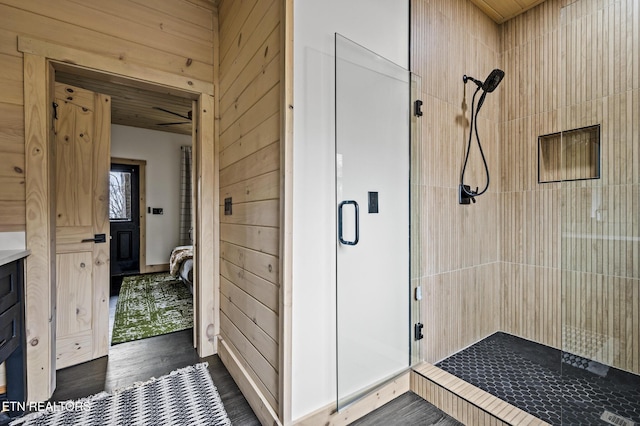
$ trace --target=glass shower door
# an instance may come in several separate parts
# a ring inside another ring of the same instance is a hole
[[[336,182],[337,246],[337,387],[338,410],[342,408],[380,384],[408,368],[410,364],[409,230],[410,72],[337,34],[336,35]]]
[[[606,52],[624,51],[627,42],[624,37],[615,37],[610,34],[624,34],[638,25],[638,18],[624,12],[632,4],[638,9],[638,1],[606,3],[594,7],[588,0],[578,0],[562,8],[560,15],[560,107],[558,118],[562,131],[560,140],[561,194],[560,236],[561,246],[562,380],[564,391],[560,398],[562,425],[591,424],[627,426],[640,425],[640,163],[638,122],[640,102],[640,89],[626,89],[631,62],[638,60],[638,51],[621,57],[620,61],[608,60],[600,51],[581,48],[595,40],[601,40]],[[612,74],[616,84],[606,84]],[[601,19],[620,14],[617,20]],[[598,26],[584,24],[598,21]],[[597,82],[604,82],[596,91]]]

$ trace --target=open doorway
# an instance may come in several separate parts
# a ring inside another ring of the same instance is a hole
[[[191,154],[195,140],[191,117],[196,102],[169,94],[134,88],[67,72],[55,72],[56,85],[62,84],[69,95],[66,99],[55,99],[60,104],[70,102],[73,97],[85,96],[84,92],[105,94],[111,99],[110,130],[104,135],[109,135],[107,162],[110,157],[108,218],[110,233],[106,242],[109,247],[109,307],[108,342],[112,345],[161,335],[194,327],[194,310],[193,273],[187,282],[171,266],[172,254],[176,248],[190,247],[190,264],[193,269],[193,218],[191,206],[193,202],[191,157],[187,162],[187,170],[183,169],[185,151]],[[66,281],[58,279],[59,294],[66,294],[64,288]],[[59,299],[56,305],[64,307],[64,301]],[[176,121],[174,115],[180,115],[183,121]],[[60,367],[74,364],[65,361]],[[187,228],[185,241],[183,227]]]
[[[193,178],[189,159],[182,158],[191,153],[191,137],[186,135],[121,125],[112,125],[110,201],[113,214],[110,218],[111,234],[111,277],[110,304],[111,344],[113,345],[193,328],[193,234],[192,199],[191,182]],[[140,187],[140,196],[135,196],[137,179]],[[135,222],[136,217],[141,224],[138,228]],[[173,255],[179,249],[180,256]],[[139,249],[135,244],[140,240]],[[137,252],[139,261],[135,262]]]
[[[129,87],[133,90],[141,88],[197,101],[193,110],[194,140],[194,167],[197,184],[194,233],[197,244],[194,251],[195,275],[195,314],[194,340],[199,356],[204,357],[217,352],[217,336],[219,332],[219,264],[210,260],[219,258],[219,203],[217,143],[214,130],[214,87],[212,83],[196,79],[181,79],[167,73],[159,73],[140,65],[132,66],[116,58],[98,56],[85,51],[19,36],[18,48],[23,54],[24,69],[25,151],[33,154],[26,157],[25,168],[32,171],[26,175],[26,243],[32,250],[26,266],[31,289],[26,296],[26,314],[33,330],[37,330],[39,346],[35,347],[35,339],[27,355],[28,385],[34,392],[28,395],[35,400],[47,399],[55,388],[56,346],[60,339],[55,332],[55,322],[50,319],[56,309],[55,208],[54,176],[51,163],[54,153],[51,106],[53,102],[54,72],[69,72],[74,74],[92,76],[99,80]],[[96,296],[97,304],[108,313],[108,297]],[[97,262],[108,261],[108,253]],[[109,342],[99,342],[100,348]]]

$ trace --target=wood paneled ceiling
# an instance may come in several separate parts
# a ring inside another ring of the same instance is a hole
[[[192,109],[192,100],[179,97],[167,92],[157,92],[138,87],[132,87],[115,82],[98,80],[92,77],[73,74],[65,72],[56,71],[56,81],[101,93],[111,95],[112,111],[112,124],[117,124],[168,132],[191,135],[192,123],[188,118]]]
[[[544,0],[470,0],[487,15],[497,23],[500,24],[530,9],[539,4],[544,2]]]

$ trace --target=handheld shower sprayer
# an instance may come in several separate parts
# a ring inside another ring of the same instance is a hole
[[[483,104],[487,94],[493,92],[502,80],[505,74],[501,69],[494,69],[483,82],[464,74],[463,79],[464,85],[470,80],[478,86],[472,97],[470,128],[467,148],[464,162],[461,174],[459,189],[459,204],[468,204],[476,202],[475,197],[482,195],[488,190],[490,179],[489,171],[486,159],[481,145],[477,127],[477,116]],[[484,165],[486,176],[486,185],[480,192],[477,187],[476,190],[472,190],[470,186],[464,184],[464,177],[470,152],[472,137],[475,131],[478,146]],[[480,90],[483,91],[478,102],[477,107],[475,107],[475,97]]]
[[[483,82],[476,79],[467,75],[463,75],[463,81],[465,85],[469,80],[473,82],[486,93],[490,93],[494,91],[497,87],[503,78],[505,74],[502,70],[498,69],[494,69]]]
[[[494,69],[485,80],[481,87],[484,92],[489,93],[493,92],[497,87],[503,78],[505,74],[502,70],[498,69]]]

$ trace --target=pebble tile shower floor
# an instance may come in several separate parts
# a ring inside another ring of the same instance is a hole
[[[552,348],[522,339],[505,333],[498,332],[437,364],[442,369],[476,386],[553,425],[573,425],[624,424],[600,420],[605,411],[631,421],[640,426],[640,377],[587,360],[576,361],[576,357]]]

